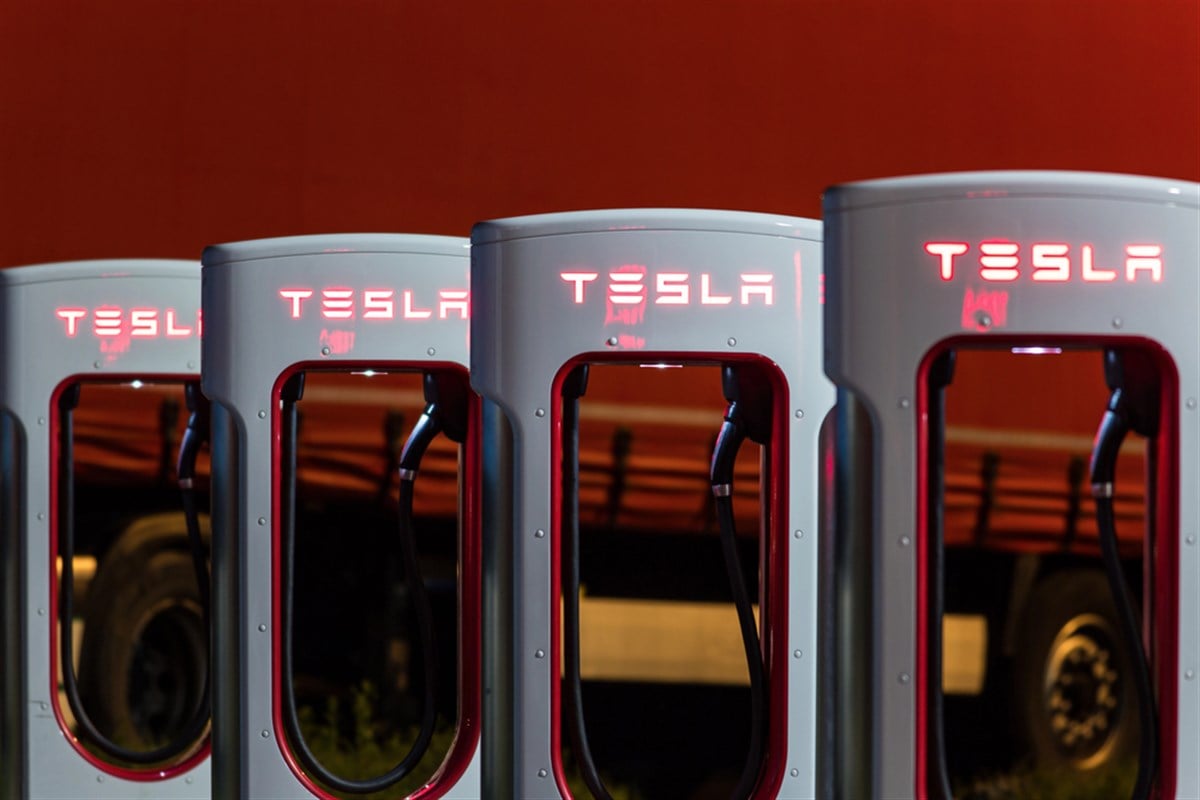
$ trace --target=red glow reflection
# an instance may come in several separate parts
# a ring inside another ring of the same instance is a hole
[[[1007,290],[972,289],[967,287],[964,294],[961,318],[961,325],[966,331],[985,331],[991,329],[1004,327],[1007,323],[1007,308],[1009,295]]]

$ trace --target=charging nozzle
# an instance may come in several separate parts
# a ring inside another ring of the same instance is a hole
[[[181,441],[177,462],[176,473],[180,489],[191,489],[194,481],[196,460],[201,446],[209,440],[210,426],[210,403],[202,393],[198,382],[191,382],[185,385],[185,402],[190,413],[186,428]]]
[[[1106,382],[1112,392],[1108,406],[1095,439],[1090,469],[1093,494],[1099,497],[1111,497],[1117,455],[1124,437],[1131,431],[1148,438],[1157,435],[1160,417],[1160,389],[1157,373],[1149,357],[1141,350],[1113,348],[1106,351],[1104,367]]]
[[[280,400],[284,403],[297,403],[302,399],[305,385],[305,373],[301,372],[297,372],[288,378],[285,382],[280,392]]]
[[[725,365],[722,369],[722,386],[725,397],[729,403],[724,416],[724,422],[717,437],[710,468],[710,478],[714,495],[721,497],[731,494],[735,458],[746,437],[761,445],[769,444],[772,430],[772,401],[770,381],[765,369],[757,364],[747,363],[735,365]]]
[[[466,379],[459,375],[443,372],[426,372],[423,377],[424,394],[427,405],[414,427],[401,452],[398,467],[400,481],[414,481],[417,470],[427,448],[438,434],[444,432],[451,441],[462,443],[466,439],[468,424],[469,390]]]
[[[81,384],[75,383],[65,388],[59,396],[58,405],[59,411],[64,413],[73,411],[77,408],[80,401],[81,393]]]
[[[586,393],[589,375],[589,364],[581,364],[574,367],[564,380],[561,389],[561,393],[564,400],[579,399]]]

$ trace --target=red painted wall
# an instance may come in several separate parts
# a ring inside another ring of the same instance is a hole
[[[383,0],[278,0],[236,3],[192,0],[5,0],[0,6],[0,266],[75,258],[127,256],[195,257],[210,242],[297,233],[366,230],[462,234],[480,218],[586,207],[652,205],[723,207],[816,216],[823,187],[849,179],[944,170],[1023,167],[1112,170],[1200,180],[1200,4],[1193,0],[994,0],[970,3],[941,0],[757,0],[460,3]]]

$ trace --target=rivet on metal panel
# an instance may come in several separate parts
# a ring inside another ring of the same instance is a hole
[[[975,320],[977,328],[981,331],[987,330],[991,328],[993,323],[993,319],[987,312],[980,310],[975,313]]]
[[[546,769],[543,768],[538,770],[537,774],[539,778],[543,778],[547,777],[548,773]]]
[[[1187,399],[1185,404],[1188,409],[1193,411],[1197,406],[1197,399],[1193,397]]]
[[[1194,679],[1195,675],[1195,671],[1190,669],[1185,671],[1185,679],[1190,680]]]
[[[47,614],[47,610],[44,608],[38,608],[36,613],[40,616],[44,616]]]
[[[735,347],[737,344],[737,339],[733,337],[728,337],[727,343],[729,347]]]
[[[800,772],[798,768],[794,768],[789,771],[791,772],[790,773],[791,777],[796,778],[794,777],[799,777]]]
[[[48,710],[49,704],[45,702],[40,702],[39,706],[42,711],[44,711]]]
[[[541,408],[537,408],[534,414],[538,417],[544,417],[545,415],[545,410]]]
[[[618,345],[619,341],[618,337],[614,336],[610,337],[606,340],[606,345],[614,347]]]
[[[37,421],[38,426],[39,425],[45,425],[46,423],[46,418],[44,417],[39,417]]]
[[[264,729],[264,730],[260,731],[260,737],[266,739],[270,737],[270,733],[269,731]]]
[[[45,520],[46,516],[45,512],[38,512],[37,515],[37,519],[40,520]]]
[[[907,397],[901,397],[898,402],[898,407],[902,409],[908,409],[911,405],[911,400]]]
[[[1114,329],[1118,329],[1122,328],[1124,323],[1122,318],[1118,316],[1113,318],[1111,324]]]
[[[899,540],[899,544],[903,547],[908,547],[911,543],[911,539],[907,536],[902,536]]]
[[[898,677],[899,683],[903,684],[907,684],[911,681],[911,676],[907,673],[901,673]]]
[[[266,632],[268,627],[264,624],[259,624],[257,629],[261,632]]]
[[[798,530],[794,531],[794,538],[798,539],[802,539],[804,536],[804,531],[802,530]]]
[[[195,780],[193,776],[187,776],[185,779],[185,783],[189,785],[193,784]]]
[[[105,779],[103,775],[97,775],[96,778],[97,783],[103,783]]]
[[[93,367],[96,369],[101,369],[102,367],[102,362],[98,360],[93,363]]]
[[[268,413],[264,410],[259,410],[257,414],[258,418],[261,419],[265,419]]]
[[[1188,545],[1194,545],[1196,541],[1195,535],[1188,535],[1185,540]]]
[[[541,649],[535,650],[535,658],[540,659],[545,658],[545,651]]]
[[[194,361],[188,361],[187,363],[186,361],[186,366],[189,371],[195,369],[196,365]]]
[[[535,538],[539,538],[540,539],[545,537],[545,529],[537,529],[534,534]]]
[[[331,353],[331,348],[327,346],[323,346],[320,351],[322,356],[329,356]]]
[[[804,413],[802,409],[797,409],[795,412],[795,416],[797,419],[801,419],[804,417]]]
[[[428,356],[435,356],[436,354],[436,349],[433,347],[429,347],[426,352]]]
[[[798,649],[793,652],[794,658],[798,659],[802,658],[803,654],[801,650]]]

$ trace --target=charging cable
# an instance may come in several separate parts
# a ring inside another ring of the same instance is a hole
[[[1159,386],[1154,369],[1145,356],[1133,351],[1108,350],[1105,354],[1106,381],[1113,393],[1096,435],[1091,462],[1092,493],[1095,500],[1103,564],[1116,609],[1121,636],[1131,657],[1140,719],[1139,766],[1132,798],[1143,800],[1150,797],[1157,768],[1157,711],[1148,659],[1142,641],[1141,630],[1123,573],[1118,550],[1114,506],[1115,465],[1122,441],[1130,430],[1151,439],[1157,435],[1159,423]]]
[[[468,423],[468,391],[463,380],[447,375],[426,373],[423,378],[426,407],[404,446],[399,461],[399,535],[401,560],[413,603],[423,674],[422,715],[417,738],[402,759],[390,770],[374,778],[355,780],[335,775],[324,766],[308,746],[300,728],[294,687],[293,626],[295,526],[297,417],[295,408],[303,393],[303,373],[296,374],[284,385],[281,395],[283,405],[282,430],[284,449],[281,512],[284,541],[284,617],[281,633],[284,727],[297,757],[308,773],[336,791],[358,794],[377,792],[391,787],[407,776],[425,755],[433,736],[437,714],[436,692],[437,660],[432,609],[420,568],[413,517],[414,484],[421,459],[430,443],[441,432],[457,443],[465,442]]]
[[[770,444],[772,423],[770,385],[762,370],[752,365],[723,366],[722,379],[725,396],[729,403],[714,449],[710,471],[711,483],[719,525],[721,544],[729,583],[738,619],[749,677],[751,706],[751,727],[745,764],[732,796],[736,798],[749,798],[757,782],[764,750],[767,728],[765,668],[757,626],[753,612],[753,603],[745,583],[737,548],[735,520],[732,501],[734,464],[738,450],[746,437],[767,448]]]
[[[75,384],[62,392],[59,401],[59,503],[58,510],[62,567],[60,583],[60,654],[64,689],[70,708],[80,730],[89,743],[114,760],[140,766],[152,765],[175,760],[194,748],[207,731],[210,718],[210,673],[206,668],[201,696],[189,719],[177,735],[167,744],[148,750],[136,750],[121,746],[100,732],[88,714],[80,696],[74,662],[72,623],[74,615],[74,575],[73,570],[75,525],[74,460],[74,437],[73,414],[80,400],[81,385]],[[208,404],[195,383],[188,383],[184,389],[190,415],[179,453],[177,475],[182,495],[188,534],[206,632],[210,631],[210,598],[207,554],[201,537],[193,484],[196,458],[209,433]]]

